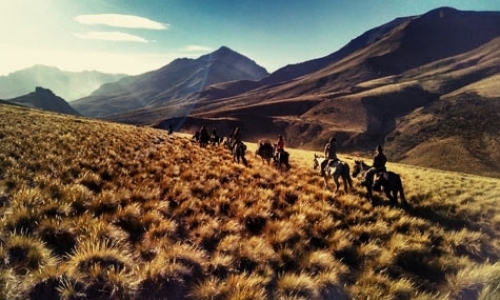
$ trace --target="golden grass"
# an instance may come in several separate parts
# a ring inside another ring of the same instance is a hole
[[[411,206],[406,208],[391,206],[385,196],[375,194],[380,200],[376,205],[366,200],[364,190],[356,184],[352,193],[335,195],[323,189],[323,180],[312,167],[313,152],[290,148],[292,169],[282,173],[254,156],[256,144],[248,144],[247,157],[250,167],[234,163],[229,152],[221,147],[201,148],[187,136],[144,127],[129,126],[0,105],[0,299],[35,299],[44,293],[55,299],[337,299],[493,299],[498,297],[500,245],[500,180],[391,163],[387,167],[402,176],[406,197]],[[352,165],[356,157],[341,153],[340,157]]]

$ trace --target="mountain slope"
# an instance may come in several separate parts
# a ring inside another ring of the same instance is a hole
[[[228,82],[220,85],[208,87],[201,95],[203,98],[214,99],[235,96],[241,93],[257,88],[287,82],[305,75],[313,73],[326,67],[350,55],[355,52],[368,46],[379,40],[392,30],[414,17],[405,17],[396,19],[366,32],[351,41],[339,50],[327,56],[295,64],[289,65],[279,69],[268,76],[256,82]]]
[[[123,112],[146,107],[155,107],[182,100],[189,95],[195,96],[207,86],[218,83],[236,80],[258,80],[268,75],[267,71],[251,60],[237,53],[226,47],[222,47],[210,54],[202,56],[197,59],[178,59],[158,70],[135,76],[125,78],[117,82],[104,85],[90,96],[75,101],[74,107],[85,115],[92,116],[105,116],[119,112]]]
[[[500,130],[492,116],[500,115],[499,107],[487,103],[500,97],[497,80],[500,75],[500,12],[467,12],[444,7],[419,16],[402,18],[374,31],[381,34],[366,33],[358,46],[322,66],[302,76],[265,85],[260,82],[277,77],[276,72],[258,82],[241,81],[212,85],[194,98],[187,97],[184,102],[157,107],[153,110],[144,107],[137,115],[133,112],[108,117],[112,121],[139,124],[174,124],[181,130],[191,130],[200,124],[219,127],[230,120],[232,125],[242,127],[244,139],[254,141],[260,138],[275,138],[277,134],[284,134],[288,145],[319,149],[332,134],[338,137],[340,150],[371,155],[376,144],[383,144],[391,159],[425,166],[438,167],[436,157],[443,157],[441,168],[489,175],[497,165],[492,162],[500,146],[500,140],[491,137],[500,136]],[[469,130],[441,130],[435,120]],[[474,130],[478,130],[472,144],[480,145],[481,151],[466,145]],[[440,147],[432,147],[431,139],[441,139]],[[438,108],[445,104],[455,108],[440,112]],[[485,134],[484,118],[493,126]],[[467,110],[474,108],[474,112],[468,120],[460,115],[469,115]],[[456,160],[457,153],[461,153],[463,164]],[[426,153],[418,155],[414,149],[420,149]],[[193,117],[171,119],[185,115]],[[320,60],[312,60],[311,67]],[[474,162],[475,168],[470,168],[470,162]],[[470,103],[480,103],[471,107]],[[310,63],[304,62],[302,68]]]
[[[54,67],[39,65],[11,73],[6,76],[0,76],[0,98],[5,99],[13,98],[24,95],[32,91],[36,86],[42,86],[50,89],[68,101],[71,101],[89,95],[98,88],[102,84],[115,81],[126,76],[122,74],[107,74],[94,71],[72,72],[62,71]]]
[[[55,95],[51,90],[40,87],[36,87],[35,91],[26,95],[7,100],[9,102],[31,107],[42,109],[48,111],[61,113],[66,114],[79,116],[80,114],[73,108],[63,99]]]

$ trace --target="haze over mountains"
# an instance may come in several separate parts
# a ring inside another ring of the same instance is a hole
[[[8,99],[18,97],[34,91],[35,87],[40,86],[49,89],[59,96],[63,98],[67,101],[72,101],[88,95],[105,83],[116,81],[126,76],[125,74],[110,74],[94,71],[73,72],[63,71],[58,68],[40,65],[36,65],[29,68],[13,72],[5,76],[0,76],[0,99]]]
[[[260,138],[275,138],[278,133],[285,134],[287,145],[319,149],[332,134],[338,137],[340,152],[372,153],[376,144],[383,143],[390,160],[424,166],[500,177],[500,85],[500,12],[467,12],[445,7],[436,9],[420,16],[402,17],[370,30],[353,40],[340,50],[324,57],[285,67],[269,74],[255,62],[225,47],[197,59],[179,59],[155,71],[105,84],[89,96],[70,103],[83,115],[126,123],[152,125],[163,127],[173,124],[177,130],[192,131],[202,124],[216,127],[221,134],[226,134],[235,126],[241,126],[244,140],[254,141]]]

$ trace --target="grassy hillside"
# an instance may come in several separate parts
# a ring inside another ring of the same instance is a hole
[[[250,144],[247,153],[249,167],[234,163],[229,152],[221,147],[201,148],[185,136],[151,128],[122,125],[10,106],[0,105],[0,299],[431,299],[499,299],[500,265],[500,180],[389,163],[388,168],[401,174],[410,208],[393,207],[382,195],[376,205],[367,201],[361,188],[356,185],[352,193],[336,195],[322,189],[322,180],[312,168],[313,152],[290,148],[292,169],[282,173],[263,163],[254,156],[255,145]],[[355,157],[341,155],[352,167]]]

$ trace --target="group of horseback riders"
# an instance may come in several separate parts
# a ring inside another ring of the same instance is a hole
[[[206,128],[203,124],[198,132],[197,130],[192,138],[199,142],[202,147],[206,146],[207,142],[211,142],[219,144],[222,140],[222,138],[218,136],[215,126],[209,136],[208,132]],[[241,136],[241,132],[240,127],[236,127],[227,138],[228,142],[230,148],[237,143],[242,143]],[[284,147],[285,147],[285,143],[282,135],[280,134],[276,143],[275,142],[276,152],[276,157],[280,154],[285,152]]]
[[[363,186],[369,187],[373,185],[373,179],[376,173],[383,172],[387,171],[385,166],[387,159],[383,152],[383,149],[381,145],[377,145],[374,156],[373,160],[373,164],[371,168],[366,171],[365,175],[360,184]],[[337,160],[339,160],[336,153],[337,151],[337,141],[335,137],[331,137],[324,147],[324,155],[326,159],[321,163],[321,168],[320,175],[325,177],[325,167],[330,164],[331,164]]]
[[[376,148],[372,167],[366,172],[364,177],[361,182],[361,186],[372,186],[374,175],[379,172],[385,172],[386,168],[385,166],[387,159],[383,152],[383,147],[379,144]],[[320,175],[325,177],[325,167],[330,164],[334,163],[338,159],[337,154],[337,141],[335,137],[331,137],[325,145],[323,151],[326,159],[321,163]],[[200,130],[196,132],[194,137],[199,141],[201,146],[205,146],[209,141],[220,143],[222,139],[217,134],[216,128],[213,128],[210,136],[205,126],[203,125]],[[241,138],[241,132],[240,127],[235,127],[227,139],[228,147],[232,149],[237,143],[242,143]],[[274,145],[275,147],[275,159],[279,159],[279,156],[285,152],[285,143],[282,135],[278,134],[278,139]]]

